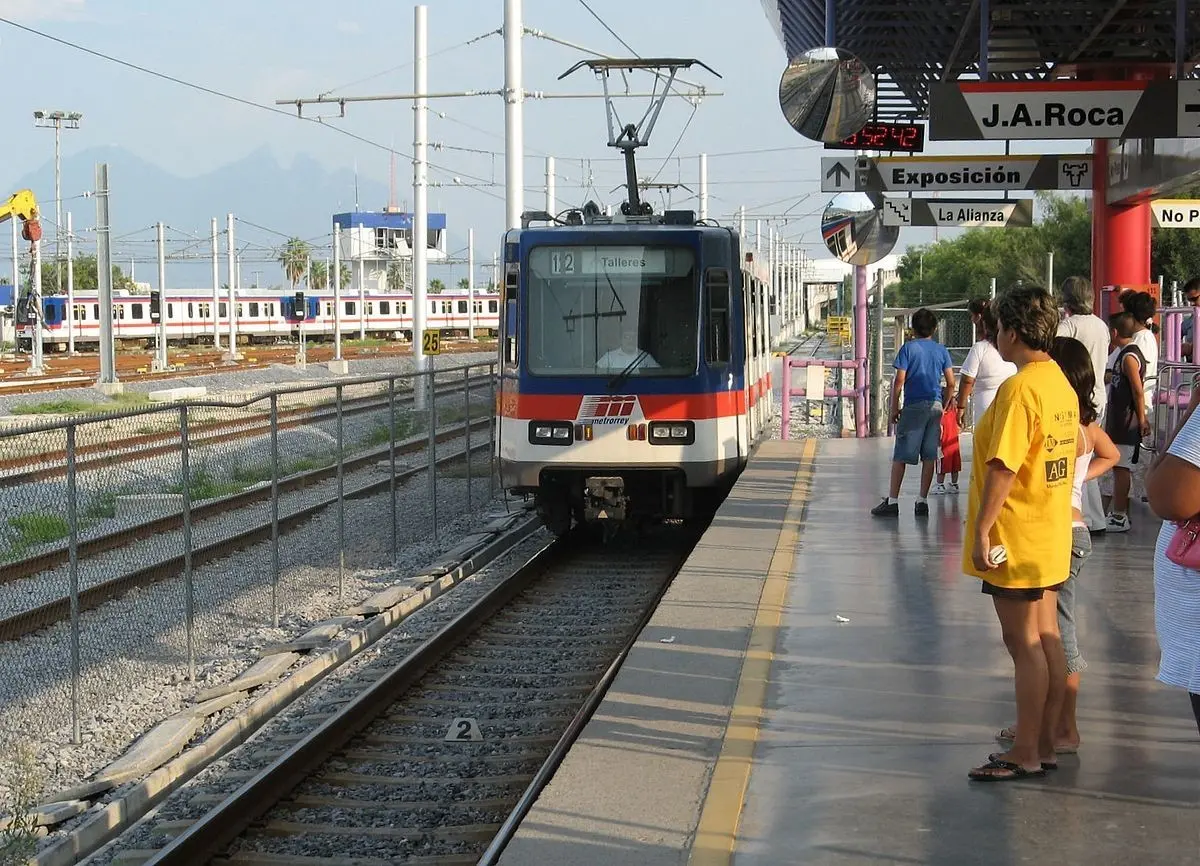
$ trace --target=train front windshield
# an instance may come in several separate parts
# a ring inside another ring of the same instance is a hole
[[[528,306],[525,353],[530,374],[545,376],[612,376],[624,372],[631,376],[687,376],[696,373],[699,283],[694,252],[686,247],[602,246],[538,246],[530,251],[527,285]]]

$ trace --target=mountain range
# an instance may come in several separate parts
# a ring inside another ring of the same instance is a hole
[[[76,234],[91,232],[96,220],[95,199],[79,197],[95,187],[95,164],[109,163],[110,211],[114,241],[114,258],[119,264],[123,258],[120,237],[137,233],[161,221],[175,231],[167,236],[178,243],[182,234],[208,238],[211,218],[217,217],[219,230],[224,232],[227,213],[280,233],[314,239],[330,231],[332,213],[353,210],[355,199],[355,177],[352,169],[329,170],[310,157],[299,155],[289,167],[282,166],[266,145],[211,172],[193,177],[178,177],[118,146],[99,146],[62,157],[62,212],[71,211]],[[54,167],[51,161],[32,173],[11,183],[10,190],[32,188],[41,205],[45,239],[54,237]],[[386,204],[388,191],[384,184],[359,176],[358,197],[362,210],[379,210]],[[257,244],[282,244],[283,237],[248,228],[237,230],[239,239],[253,237]],[[141,245],[135,250],[139,263],[153,256],[152,245]],[[153,230],[137,234],[137,238],[153,240]],[[84,243],[90,247],[91,234],[85,234]],[[207,252],[207,243],[198,252]],[[153,268],[148,264],[146,278]]]

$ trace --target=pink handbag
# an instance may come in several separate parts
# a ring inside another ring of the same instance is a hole
[[[1177,522],[1176,531],[1165,552],[1167,557],[1171,562],[1193,570],[1200,571],[1200,517]]]

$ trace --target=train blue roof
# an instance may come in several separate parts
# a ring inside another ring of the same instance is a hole
[[[355,227],[368,228],[388,228],[406,230],[411,230],[413,226],[413,214],[407,213],[350,212],[333,215],[333,223],[344,229]],[[427,213],[427,229],[445,229],[447,225],[446,213]]]

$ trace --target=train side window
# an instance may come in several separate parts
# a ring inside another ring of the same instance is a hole
[[[227,302],[221,301],[218,305],[218,316],[221,318],[227,318]]]
[[[239,302],[235,304],[235,311],[236,317],[240,320],[245,317],[244,309],[244,305]]]
[[[98,304],[93,304],[93,316],[96,321],[98,321],[100,317],[100,308]]]
[[[379,301],[379,312],[381,316],[386,316],[391,314],[391,301]]]
[[[206,320],[211,318],[211,303],[202,303],[199,305],[200,317]]]
[[[173,303],[167,303],[167,319],[173,319],[175,318],[173,310],[174,306]]]
[[[76,304],[73,308],[72,314],[74,321],[84,321],[86,318],[86,308],[84,305]]]
[[[710,268],[705,271],[706,301],[706,323],[705,327],[707,360],[710,365],[727,364],[730,359],[730,288],[729,271],[724,268]]]
[[[351,315],[355,314],[356,305],[356,301],[345,301],[344,303],[346,315]]]
[[[488,300],[488,310],[490,313],[494,313],[498,312],[498,302],[495,300]]]
[[[330,318],[333,316],[333,305],[330,303],[326,303],[324,307],[325,311],[325,317]]]
[[[131,318],[136,319],[144,319],[144,304],[138,303],[131,305]]]
[[[408,303],[405,301],[400,302],[400,309],[401,315],[408,315]]]
[[[374,315],[374,301],[365,301],[365,311],[367,315]]]
[[[457,302],[457,312],[460,314],[466,314],[468,311],[468,306],[466,300],[461,300]]]
[[[253,318],[259,317],[259,302],[249,302],[249,316]]]

